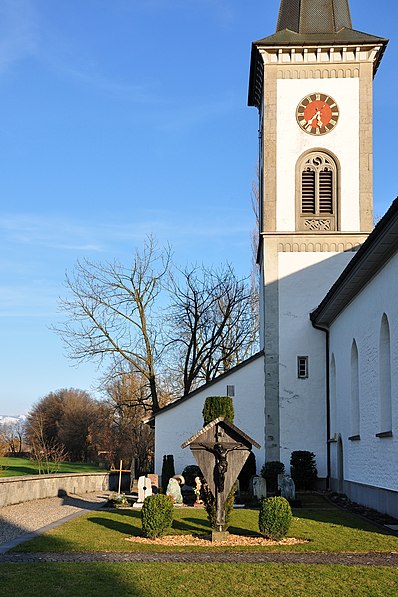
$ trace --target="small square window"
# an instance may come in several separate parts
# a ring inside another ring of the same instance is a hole
[[[298,356],[297,359],[297,366],[298,378],[300,379],[304,379],[308,378],[309,374],[308,373],[308,356]]]
[[[227,396],[232,397],[236,396],[235,395],[235,386],[233,385],[227,385]]]

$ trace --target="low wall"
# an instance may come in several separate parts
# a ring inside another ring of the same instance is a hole
[[[102,472],[97,473],[55,474],[45,475],[25,476],[0,478],[0,507],[11,505],[33,500],[51,497],[56,497],[59,493],[76,494],[81,495],[85,493],[108,490],[115,475],[114,473]]]
[[[331,489],[336,492],[346,494],[350,500],[362,505],[373,509],[383,514],[387,514],[398,519],[398,492],[375,487],[348,481],[341,481],[331,478]]]

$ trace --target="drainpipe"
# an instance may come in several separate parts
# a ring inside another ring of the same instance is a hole
[[[331,466],[331,459],[330,436],[330,429],[331,425],[330,418],[331,417],[330,410],[330,336],[329,329],[321,326],[312,321],[313,327],[325,333],[326,347],[326,405],[327,427],[327,480],[326,478],[327,489],[330,490]]]

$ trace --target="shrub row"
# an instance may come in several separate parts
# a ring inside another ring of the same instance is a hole
[[[277,541],[285,537],[289,529],[292,518],[292,514],[290,506],[287,500],[281,497],[264,498],[261,502],[259,514],[259,527],[260,533],[269,539]],[[173,518],[173,503],[170,497],[162,494],[158,494],[147,497],[144,502],[141,512],[142,529],[144,536],[153,539],[160,537],[166,534],[172,526]],[[213,529],[215,526],[215,508],[207,513]],[[229,518],[232,512],[233,500],[229,500],[230,504],[226,509],[226,518]]]
[[[314,488],[317,478],[316,458],[314,453],[307,451],[292,451],[290,462],[291,468],[291,475],[297,490],[309,490]],[[261,475],[267,480],[267,490],[272,493],[277,493],[277,476],[285,472],[285,468],[283,463],[278,461],[269,461],[262,466]]]

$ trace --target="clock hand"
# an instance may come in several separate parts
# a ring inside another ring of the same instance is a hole
[[[308,122],[312,127],[312,123],[316,120],[319,127],[322,127],[323,125],[321,119],[321,113],[319,109],[318,109]]]

